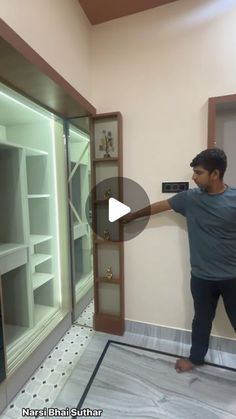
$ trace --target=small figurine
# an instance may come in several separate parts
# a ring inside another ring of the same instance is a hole
[[[105,274],[106,279],[107,279],[111,280],[113,276],[112,269],[111,267],[108,267],[106,271],[106,276]]]
[[[105,229],[103,233],[104,240],[110,240],[110,234],[108,229]]]
[[[112,190],[111,189],[107,189],[109,190],[105,191],[104,196],[105,199],[109,199],[112,195]]]

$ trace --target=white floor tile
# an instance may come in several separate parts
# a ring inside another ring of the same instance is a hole
[[[32,409],[42,409],[45,407],[50,407],[54,402],[72,373],[74,368],[78,362],[80,357],[86,348],[90,340],[94,333],[92,328],[82,326],[76,323],[69,329],[33,375],[10,403],[2,414],[0,419],[20,419],[22,416],[22,407],[28,407]],[[89,309],[92,315],[93,303]]]

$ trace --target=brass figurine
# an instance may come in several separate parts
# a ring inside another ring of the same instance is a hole
[[[106,271],[106,276],[105,274],[106,279],[107,279],[111,280],[113,276],[112,269],[111,267],[108,267]]]
[[[103,233],[104,240],[110,240],[110,234],[108,229],[105,229]]]
[[[105,199],[109,199],[112,195],[112,190],[111,189],[107,189],[109,190],[105,191],[104,196]]]

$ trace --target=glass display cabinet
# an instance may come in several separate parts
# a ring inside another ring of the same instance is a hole
[[[91,173],[90,143],[89,126],[89,117],[71,119],[69,123],[67,131],[68,137],[68,149],[69,171],[68,181],[69,183],[69,201],[71,217],[71,242],[73,299],[73,317],[75,321],[93,297],[93,255],[92,251],[93,247],[92,238],[92,234],[90,226],[86,216],[86,211],[85,204],[90,193]]]
[[[93,208],[94,254],[94,301],[95,305],[94,322],[94,326],[95,330],[110,333],[122,335],[124,330],[124,247],[122,239],[122,228],[119,221],[111,223],[108,216],[109,198],[112,197],[122,202],[123,198],[122,169],[122,118],[119,112],[103,114],[92,117],[92,184],[93,188],[92,199]]]
[[[2,305],[2,317],[7,365],[7,375],[13,372],[22,362],[56,326],[70,310],[68,230],[66,171],[64,153],[63,123],[52,115],[4,86],[0,84],[0,246],[0,266]]]

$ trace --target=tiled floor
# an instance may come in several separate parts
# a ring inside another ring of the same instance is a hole
[[[236,376],[235,371],[231,371],[206,365],[184,374],[177,374],[174,368],[176,357],[171,356],[114,342],[110,343],[84,401],[79,405],[81,410],[89,406],[90,410],[102,410],[102,419],[118,419],[133,418],[146,419],[150,418],[169,419],[187,419],[191,417],[197,419],[208,419],[212,418],[227,419],[236,418],[236,402],[235,398]]]
[[[236,419],[236,406],[234,394],[235,382],[235,371],[228,370],[206,365],[184,374],[178,374],[174,368],[175,360],[179,355],[187,356],[189,352],[189,345],[181,345],[175,342],[125,332],[123,336],[116,336],[95,332],[78,364],[74,369],[66,384],[52,406],[62,411],[66,408],[71,409],[103,409],[102,418],[107,419],[122,419],[126,417],[137,419],[157,418],[162,419],[188,419],[193,417],[197,419]],[[105,362],[100,363],[101,355],[109,339],[145,348],[167,352],[175,357],[164,356],[164,361],[161,355],[148,352],[143,355],[140,350],[133,349],[126,351],[129,357],[126,363],[122,355],[127,356],[123,348],[112,357],[104,358]],[[103,367],[95,378],[94,383],[94,391],[88,393],[84,402],[80,402],[87,385],[94,376],[95,369],[99,364]],[[207,361],[215,354],[209,353]],[[231,361],[236,367],[234,355]],[[60,417],[56,414],[55,419]],[[79,417],[84,417],[81,413]]]
[[[20,391],[5,410],[0,417],[2,419],[20,419],[22,416],[22,408],[41,409],[51,406],[67,381],[79,359],[87,346],[94,332],[92,328],[93,302],[91,302],[86,308],[82,314],[63,337],[60,341]]]
[[[88,303],[88,305],[82,313],[74,323],[82,326],[87,326],[92,328],[93,324],[92,323],[93,319],[94,307],[94,301],[93,299],[89,305]]]
[[[92,302],[86,308],[82,314],[49,355],[35,373],[28,381],[0,417],[2,419],[22,419],[22,407],[28,407],[32,409],[41,409],[53,406],[63,410],[66,406],[76,407],[108,339],[114,340],[114,336],[101,333],[94,333],[91,326],[94,307]],[[115,337],[115,340],[162,351],[166,351],[173,354],[187,356],[189,352],[189,346],[170,341],[145,336],[127,332],[126,331],[123,337]],[[207,361],[235,368],[236,362],[236,355],[221,353],[215,350],[210,350],[208,354]]]

